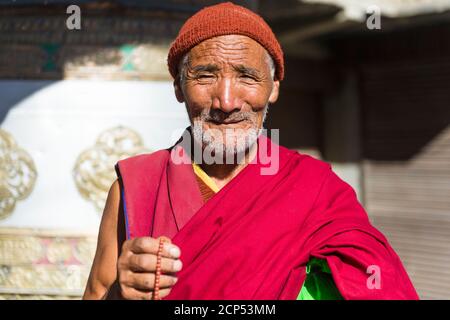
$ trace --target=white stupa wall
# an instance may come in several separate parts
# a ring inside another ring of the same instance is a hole
[[[38,228],[64,230],[78,233],[97,234],[101,215],[92,203],[82,198],[76,187],[72,174],[77,157],[85,150],[93,146],[98,136],[104,131],[119,125],[127,127],[139,133],[143,140],[145,147],[153,151],[170,146],[189,123],[184,105],[176,101],[171,82],[66,80],[53,82],[49,81],[0,81],[0,97],[7,97],[13,89],[15,96],[22,91],[27,94],[37,87],[41,88],[12,105],[8,99],[0,99],[0,112],[9,109],[0,127],[12,135],[19,147],[25,149],[33,158],[38,174],[34,189],[28,198],[18,201],[12,215],[0,221],[0,228]]]

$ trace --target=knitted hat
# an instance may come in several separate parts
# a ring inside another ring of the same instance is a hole
[[[227,2],[203,8],[187,20],[180,30],[177,37],[171,45],[167,59],[170,74],[175,78],[178,73],[178,66],[180,60],[186,52],[203,41],[217,36],[234,34],[247,36],[255,40],[266,49],[273,59],[276,68],[274,77],[278,80],[282,80],[284,76],[284,61],[282,49],[271,29],[263,19],[255,13],[241,6],[235,5],[230,2]]]

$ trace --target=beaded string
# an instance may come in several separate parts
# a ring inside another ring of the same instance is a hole
[[[160,291],[160,286],[161,268],[161,264],[162,254],[164,242],[168,242],[168,239],[164,237],[159,237],[159,245],[157,253],[157,259],[155,277],[154,289],[153,293],[152,300],[161,300],[159,293]]]

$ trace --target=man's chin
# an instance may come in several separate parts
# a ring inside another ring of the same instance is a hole
[[[236,144],[236,143],[216,145],[214,144],[204,144],[205,148],[204,150],[214,150],[212,154],[217,154],[222,156],[223,159],[227,158],[229,159],[233,159],[240,158],[246,155],[256,143],[256,141],[252,141],[251,145],[247,143],[243,144]]]

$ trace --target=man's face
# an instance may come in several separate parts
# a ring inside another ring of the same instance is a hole
[[[263,123],[264,117],[269,103],[274,103],[278,98],[279,81],[274,81],[271,72],[268,53],[261,45],[249,37],[238,35],[227,35],[209,39],[192,48],[188,55],[188,61],[181,82],[175,80],[175,90],[178,101],[185,102],[192,125],[195,139],[205,147],[219,148],[228,154],[246,151],[255,142]],[[244,146],[241,141],[246,141]]]

